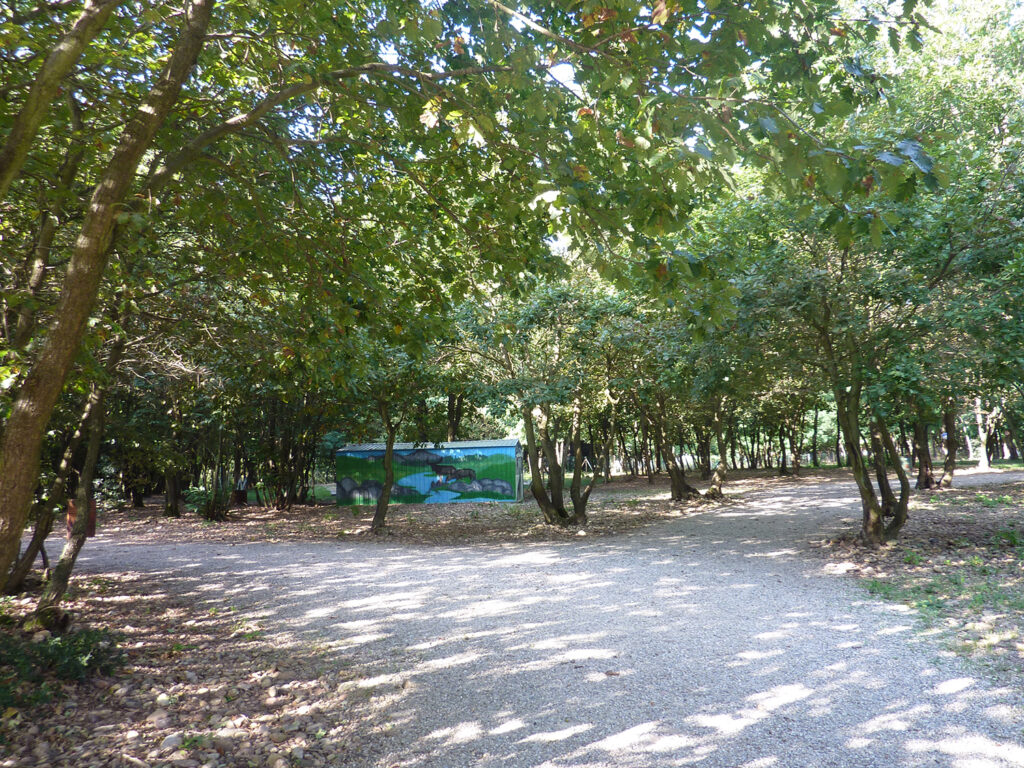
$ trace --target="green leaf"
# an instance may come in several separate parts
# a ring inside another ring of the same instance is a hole
[[[912,161],[911,162],[924,174],[930,173],[935,163],[916,140],[904,140],[897,143],[897,149]]]
[[[900,47],[900,39],[898,30],[894,27],[889,27],[888,34],[889,42],[891,47],[895,53],[899,53]]]
[[[880,217],[876,215],[871,218],[870,227],[869,225],[871,241],[876,248],[881,248],[883,243],[882,236],[882,221]]]

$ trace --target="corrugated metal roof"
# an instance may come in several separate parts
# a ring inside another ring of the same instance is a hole
[[[518,447],[520,443],[518,439],[505,439],[501,440],[462,441],[433,443],[394,443],[394,451],[431,450],[488,448],[509,447]],[[339,449],[336,453],[343,453],[371,451],[386,451],[386,443],[367,443],[365,444],[348,444]]]

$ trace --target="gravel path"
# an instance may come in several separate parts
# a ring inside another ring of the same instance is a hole
[[[82,553],[81,573],[131,569],[166,573],[169,590],[191,590],[198,601],[229,602],[262,622],[279,640],[327,642],[335,659],[368,670],[362,685],[378,713],[362,749],[366,766],[479,766],[522,767],[701,766],[708,768],[791,766],[947,766],[962,768],[1024,766],[1024,712],[1021,691],[995,687],[942,648],[902,606],[878,602],[848,579],[826,573],[821,560],[805,555],[806,542],[849,529],[858,511],[852,483],[814,480],[749,494],[741,503],[616,537],[558,543],[416,548],[388,543],[137,546],[100,537]],[[958,485],[986,482],[988,475],[958,477]],[[1021,473],[1000,473],[1000,483]]]

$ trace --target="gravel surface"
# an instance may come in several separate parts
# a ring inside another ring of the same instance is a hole
[[[860,512],[851,482],[811,479],[781,483],[734,503],[623,535],[556,542],[424,547],[384,542],[138,545],[101,536],[82,553],[80,574],[127,570],[162,574],[168,591],[190,594],[199,606],[231,604],[248,620],[259,622],[278,646],[320,644],[333,664],[361,670],[348,701],[362,703],[367,724],[359,749],[344,765],[441,767],[472,766],[703,766],[710,768],[789,766],[949,766],[959,768],[1024,767],[1024,713],[1020,685],[1000,687],[954,656],[902,606],[877,601],[806,552],[808,544],[850,529]],[[958,486],[987,481],[988,475],[958,475]],[[1021,473],[999,473],[1001,483]]]

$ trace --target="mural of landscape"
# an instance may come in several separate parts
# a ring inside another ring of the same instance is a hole
[[[391,503],[440,503],[492,501],[513,502],[522,499],[517,457],[518,445],[509,441],[496,441],[504,444],[495,446],[446,444],[436,448],[396,448],[394,452],[394,482],[391,495]],[[336,455],[337,501],[339,505],[374,505],[381,494],[384,480],[383,450],[361,450],[357,448],[341,448]]]

